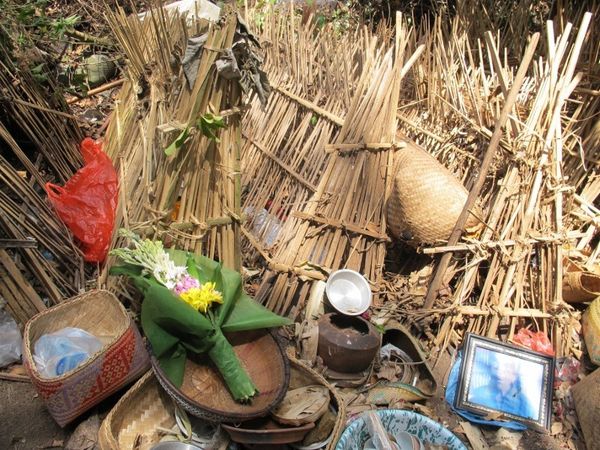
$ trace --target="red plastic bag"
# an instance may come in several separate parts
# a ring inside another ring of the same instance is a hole
[[[80,241],[85,260],[89,262],[102,262],[107,254],[114,225],[118,196],[118,181],[117,174],[110,159],[102,150],[102,144],[85,137],[80,146],[84,162],[84,167],[77,171],[63,187],[49,183],[46,184],[46,190],[50,201],[53,205],[62,221],[66,224],[76,238]]]
[[[554,356],[554,351],[551,343],[545,333],[541,332],[533,332],[525,328],[521,328],[513,338],[513,342],[520,345],[531,349],[532,350],[545,354],[549,356]]]

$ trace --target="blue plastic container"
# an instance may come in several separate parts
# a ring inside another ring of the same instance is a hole
[[[467,447],[450,431],[438,423],[424,416],[411,411],[394,409],[388,409],[384,410],[378,410],[377,412],[385,429],[391,434],[403,431],[407,432],[417,437],[424,443],[428,443],[436,445],[445,445],[451,450],[467,450]],[[370,436],[363,418],[360,417],[355,420],[345,429],[337,443],[335,450],[362,450],[366,442]]]

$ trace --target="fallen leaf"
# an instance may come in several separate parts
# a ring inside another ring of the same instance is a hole
[[[397,373],[397,369],[394,367],[389,365],[385,365],[387,366],[384,366],[378,371],[376,375],[378,379],[383,379],[387,380],[391,382],[394,382],[398,380]]]

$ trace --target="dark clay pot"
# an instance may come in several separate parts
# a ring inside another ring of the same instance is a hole
[[[358,316],[349,316],[338,313],[330,313],[322,316],[319,320],[319,331],[318,354],[329,369],[344,373],[357,373],[367,369],[375,357],[380,347],[380,334],[377,329],[366,320]]]

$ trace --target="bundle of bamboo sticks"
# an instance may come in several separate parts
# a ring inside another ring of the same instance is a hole
[[[24,323],[34,314],[75,294],[86,286],[82,255],[75,244],[69,231],[46,200],[44,186],[46,182],[64,183],[81,164],[81,156],[78,149],[81,134],[75,118],[67,112],[68,108],[61,97],[52,97],[36,82],[28,71],[15,65],[6,48],[0,46],[0,144],[0,242],[0,296],[6,300],[9,310],[17,321]],[[48,86],[49,91],[59,92],[52,86]]]
[[[238,270],[241,266],[240,236],[241,204],[240,159],[242,96],[238,83],[219,76],[214,64],[217,58],[232,45],[238,22],[234,12],[226,13],[219,24],[197,21],[188,26],[184,17],[158,9],[143,21],[135,15],[128,17],[121,11],[108,16],[111,27],[128,60],[127,79],[119,95],[106,135],[106,150],[113,160],[120,176],[120,197],[116,228],[125,227],[151,238],[160,238],[179,248],[204,254]],[[198,75],[190,89],[180,62],[189,37],[206,33],[207,39],[198,61]],[[213,139],[200,132],[197,122],[208,115],[223,117],[227,128],[216,132],[218,139]],[[111,258],[100,277],[102,283],[107,282],[107,272],[114,262]],[[173,141],[179,141],[173,154],[167,155],[165,151]],[[110,278],[110,288],[119,289],[120,281]],[[126,245],[115,236],[112,247]]]

